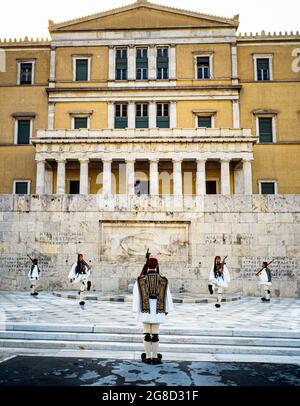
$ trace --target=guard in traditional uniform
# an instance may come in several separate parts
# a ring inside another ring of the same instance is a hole
[[[78,254],[78,257],[77,262],[74,263],[69,274],[69,279],[71,283],[73,282],[80,285],[79,296],[79,304],[83,306],[85,303],[85,290],[89,291],[91,287],[91,281],[89,281],[90,275],[90,270],[91,266],[86,263],[83,258],[83,254]]]
[[[270,302],[270,288],[272,284],[272,278],[271,271],[268,267],[268,262],[263,261],[265,262],[262,263],[262,268],[258,273],[259,280],[259,284],[263,291],[263,297],[260,299],[264,302]]]
[[[214,264],[211,268],[209,276],[209,283],[208,287],[210,294],[217,293],[217,302],[214,307],[221,308],[222,295],[225,289],[227,288],[230,281],[230,275],[227,267],[225,263],[225,257],[222,262],[220,256],[215,256]]]
[[[38,286],[38,282],[40,277],[40,269],[38,266],[38,260],[33,258],[32,263],[28,276],[30,280],[31,295],[33,296],[37,296],[38,294],[38,292],[36,290]]]
[[[147,266],[143,268],[144,274],[138,277],[133,289],[133,310],[137,315],[137,320],[143,323],[144,335],[144,347],[145,351],[141,356],[143,362],[149,364],[161,364],[162,355],[158,353],[159,337],[159,325],[164,322],[168,313],[173,310],[173,303],[167,278],[160,275],[158,271],[158,260],[152,256],[147,259]]]

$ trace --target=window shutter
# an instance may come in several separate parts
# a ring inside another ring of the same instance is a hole
[[[86,59],[77,59],[76,62],[76,81],[87,81],[88,79],[88,60]]]
[[[259,141],[262,143],[269,143],[273,142],[273,135],[272,118],[259,118]]]
[[[16,194],[21,195],[28,194],[28,183],[26,182],[16,182],[15,191]]]
[[[30,143],[30,120],[18,120],[18,136],[17,143],[21,145],[26,145]]]
[[[211,128],[212,126],[212,119],[209,115],[209,117],[204,117],[198,116],[198,127],[200,127]]]
[[[264,194],[275,194],[275,184],[271,182],[265,182],[263,183],[262,181],[261,186],[261,193]]]
[[[74,120],[74,129],[86,129],[88,126],[88,121],[87,117],[75,117]]]

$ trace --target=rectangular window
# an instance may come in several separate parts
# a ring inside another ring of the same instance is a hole
[[[146,48],[137,48],[136,53],[136,79],[139,80],[147,80],[148,78],[148,49]]]
[[[197,79],[210,79],[210,59],[207,55],[207,57],[197,57]]]
[[[30,144],[31,126],[31,120],[17,120],[17,144],[22,145],[26,145]]]
[[[273,141],[273,118],[271,117],[266,117],[264,118],[260,117],[259,119],[258,117],[259,137],[259,142],[262,143],[272,143]]]
[[[74,194],[79,194],[80,190],[80,181],[78,180],[70,180],[69,185],[69,194],[76,195]]]
[[[168,128],[170,127],[169,112],[169,104],[167,103],[158,103],[157,106],[157,127],[160,128]]]
[[[116,104],[115,107],[115,128],[126,128],[128,125],[127,105],[128,104]]]
[[[270,59],[268,58],[258,58],[256,59],[257,75],[257,80],[260,81],[269,81],[270,79]]]
[[[210,195],[214,195],[217,194],[217,182],[215,181],[206,181],[206,194]]]
[[[21,62],[20,65],[20,74],[19,83],[22,85],[26,85],[33,84],[33,62]]]
[[[203,128],[212,128],[212,117],[210,116],[198,116],[198,127]]]
[[[116,49],[116,80],[127,80],[128,75],[127,74],[128,67],[127,54],[127,49],[125,48],[120,48]]]
[[[168,50],[167,46],[162,48],[157,48],[157,79],[159,80],[168,79],[169,77],[169,61]]]
[[[276,194],[276,186],[275,182],[260,182],[260,193],[263,194]]]
[[[148,104],[136,104],[136,128],[148,128]]]
[[[14,184],[14,194],[20,195],[24,195],[29,194],[29,186],[30,182],[28,181],[15,181]]]
[[[86,117],[74,117],[74,129],[87,129],[88,127],[88,118]]]
[[[88,81],[89,79],[89,75],[88,71],[89,67],[89,60],[86,58],[79,59],[79,58],[75,60],[76,67],[75,80],[78,81]]]

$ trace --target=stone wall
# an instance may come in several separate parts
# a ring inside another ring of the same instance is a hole
[[[42,271],[41,287],[48,290],[71,289],[67,276],[78,251],[92,264],[93,287],[104,292],[117,292],[126,291],[130,279],[136,278],[142,268],[145,252],[148,247],[160,260],[161,273],[169,277],[173,291],[185,290],[206,293],[208,274],[215,255],[228,256],[227,263],[233,279],[229,291],[241,291],[246,295],[259,295],[255,271],[263,260],[276,259],[271,266],[273,273],[273,294],[277,296],[300,296],[300,195],[254,196],[206,196],[178,198],[171,196],[151,198],[147,196],[123,196],[105,197],[101,195],[77,196],[38,195],[24,196],[0,195],[0,290],[28,290],[28,273],[30,262],[26,254],[39,258]]]

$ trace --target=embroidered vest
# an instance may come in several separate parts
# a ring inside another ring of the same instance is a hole
[[[150,313],[150,304],[149,299],[152,297],[156,297],[157,301],[157,306],[156,313],[166,313],[166,296],[167,292],[168,282],[167,278],[161,276],[157,273],[148,273],[147,275],[138,277],[137,281],[140,293],[141,299],[141,309],[142,313]]]

